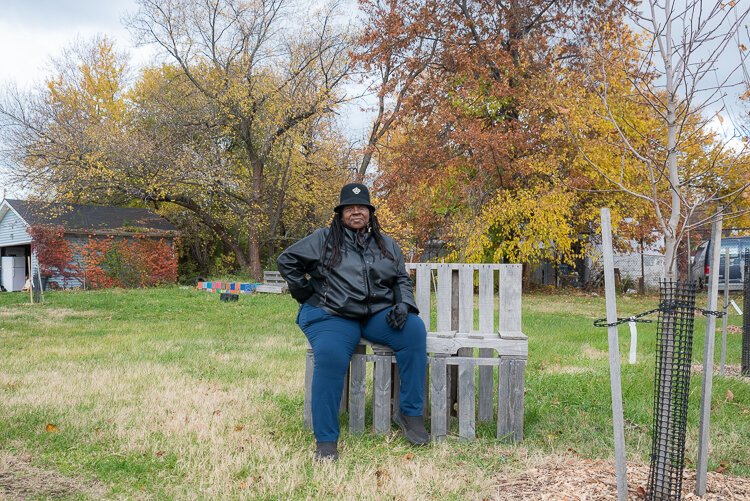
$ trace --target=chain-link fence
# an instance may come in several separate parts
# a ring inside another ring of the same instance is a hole
[[[614,269],[616,287],[619,293],[636,293],[655,292],[659,290],[660,282],[663,276],[664,262],[664,256],[654,250],[644,249],[643,252],[625,253],[615,253],[614,258]],[[576,263],[577,274],[580,278],[578,284],[572,284],[588,289],[597,289],[603,287],[602,253],[600,248],[594,247],[585,258]]]

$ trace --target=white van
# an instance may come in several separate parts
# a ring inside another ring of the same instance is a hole
[[[719,269],[719,290],[723,290],[725,281],[724,272],[725,266],[724,262],[725,258],[726,249],[729,249],[729,290],[742,290],[744,285],[744,266],[742,258],[745,252],[750,252],[750,237],[728,237],[721,240],[720,262]],[[710,275],[710,262],[711,256],[710,245],[710,241],[706,241],[699,245],[695,252],[691,266],[691,279],[698,281],[698,288],[701,289],[708,283]]]

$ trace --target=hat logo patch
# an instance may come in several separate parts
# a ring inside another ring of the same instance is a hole
[[[359,194],[361,191],[361,189],[357,187],[356,187],[352,189],[353,193],[355,194]]]

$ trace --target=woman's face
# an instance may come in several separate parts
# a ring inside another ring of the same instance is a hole
[[[342,208],[342,221],[345,226],[356,231],[363,229],[368,225],[370,217],[369,208],[363,205],[348,205]]]

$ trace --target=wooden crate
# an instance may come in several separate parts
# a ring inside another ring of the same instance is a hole
[[[256,292],[275,293],[282,293],[288,290],[288,286],[285,280],[283,279],[278,271],[264,271],[263,283],[257,286],[255,290]]]
[[[441,440],[448,434],[452,414],[457,416],[459,437],[475,439],[476,422],[496,420],[498,438],[514,442],[522,441],[523,429],[525,370],[528,353],[528,340],[521,330],[521,265],[419,263],[406,266],[416,274],[415,298],[428,332],[427,343],[428,371],[425,414],[430,417],[433,440]],[[365,430],[365,385],[366,363],[373,363],[373,431],[386,434],[390,429],[391,416],[398,406],[398,373],[392,351],[386,347],[369,343],[363,340],[352,358],[345,393],[342,397],[342,410],[348,407],[350,432],[359,433]],[[308,350],[306,366],[305,423],[311,427],[311,387],[314,362],[312,352]],[[435,325],[431,325],[431,304],[436,304]],[[474,285],[478,284],[478,304],[475,304]],[[474,310],[478,310],[478,326],[474,325]],[[499,278],[497,286],[493,283],[496,272]],[[495,327],[496,312],[500,323]],[[496,370],[498,377],[497,387],[494,379]]]

